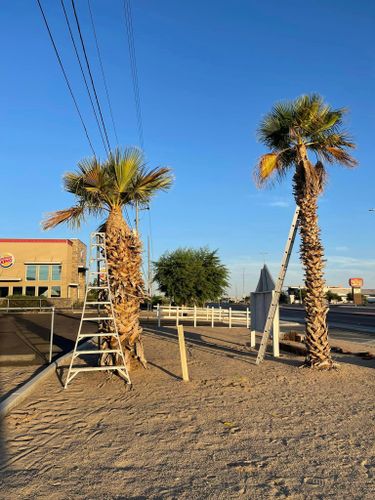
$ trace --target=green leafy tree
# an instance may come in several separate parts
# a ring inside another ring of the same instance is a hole
[[[212,251],[207,248],[194,249],[190,248],[182,248],[171,252],[166,252],[158,261],[154,263],[155,270],[154,281],[158,283],[159,290],[165,294],[171,301],[177,305],[203,305],[206,301],[217,300],[223,293],[228,285],[228,279],[229,273],[226,267],[221,263],[216,250]]]
[[[329,290],[328,290],[325,295],[326,298],[329,303],[330,303],[333,301],[341,302],[342,300],[342,299],[338,294],[333,292]]]
[[[258,132],[259,139],[270,151],[266,154],[262,155],[256,168],[256,176],[258,183],[262,185],[275,179],[284,179],[289,170],[293,171],[293,186],[295,200],[300,209],[299,224],[301,239],[300,253],[305,272],[306,296],[305,300],[306,316],[306,341],[307,353],[305,365],[318,368],[332,368],[334,364],[331,358],[326,317],[328,309],[326,303],[324,291],[324,251],[320,236],[317,208],[319,196],[325,188],[326,168],[323,163],[337,163],[351,168],[356,165],[355,159],[349,154],[348,150],[355,147],[354,143],[342,128],[345,109],[334,109],[325,103],[319,95],[304,95],[293,101],[277,103],[261,122]],[[315,164],[310,160],[311,154],[317,159]]]

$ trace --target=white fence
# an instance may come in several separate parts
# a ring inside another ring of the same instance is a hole
[[[248,307],[246,310],[234,310],[231,308],[209,307],[201,308],[195,307],[163,306],[157,304],[156,309],[158,322],[158,326],[160,326],[163,319],[168,321],[175,320],[177,326],[181,321],[192,321],[195,328],[199,322],[206,324],[210,323],[211,327],[217,326],[218,323],[226,325],[230,328],[235,327],[250,327],[250,311]]]

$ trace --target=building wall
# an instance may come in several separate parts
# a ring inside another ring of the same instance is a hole
[[[35,295],[42,291],[42,287],[48,287],[47,298],[55,296],[58,289],[52,287],[60,287],[60,298],[70,298],[74,301],[84,296],[86,257],[86,247],[80,240],[58,239],[0,239],[0,256],[10,252],[15,258],[14,264],[10,267],[5,269],[0,266],[0,289],[4,292],[4,287],[9,287],[9,295],[14,294],[14,287],[22,287],[22,295],[26,295],[26,287],[35,287]],[[37,272],[35,280],[26,280],[27,265],[35,265]],[[59,279],[52,275],[53,266],[61,266],[61,275]],[[41,273],[48,270],[47,280]]]

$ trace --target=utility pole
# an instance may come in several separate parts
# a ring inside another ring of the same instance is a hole
[[[150,238],[149,235],[147,239],[148,241],[148,293],[151,298],[152,292],[152,276],[151,261],[150,242]]]

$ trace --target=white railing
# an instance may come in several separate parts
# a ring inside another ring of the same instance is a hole
[[[246,328],[250,328],[250,311],[248,307],[246,310],[238,310],[230,308],[214,307],[210,307],[200,308],[196,306],[191,307],[179,306],[163,306],[158,304],[156,307],[158,326],[161,326],[162,319],[169,320],[175,320],[177,326],[183,320],[187,320],[192,321],[195,328],[199,322],[210,323],[212,328],[218,323],[226,325],[230,328],[234,326],[246,326]]]
[[[0,299],[0,309],[10,309],[16,307],[15,304],[19,304],[19,308],[28,308],[26,309],[34,308],[36,311],[37,309],[41,310],[51,306],[46,306],[42,304],[48,303],[48,299],[42,299],[30,297],[30,298],[17,299],[15,298],[4,298]],[[24,303],[33,304],[33,306],[23,306]]]
[[[41,312],[44,310],[51,312],[50,335],[49,344],[49,364],[52,360],[53,348],[54,324],[55,312],[55,307],[47,307],[41,306],[39,307],[6,307],[0,308],[0,311],[4,311],[7,313],[20,311],[18,312],[36,311]]]

